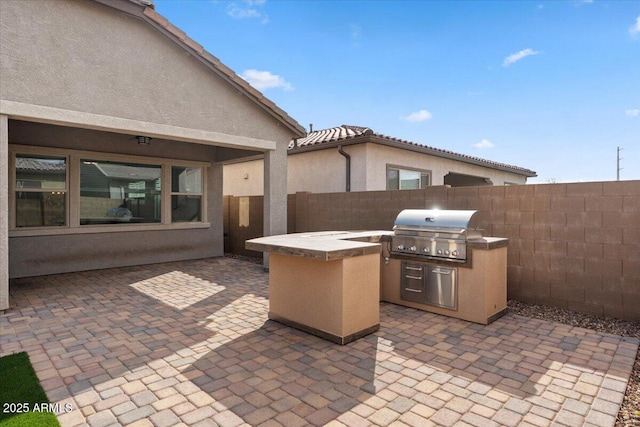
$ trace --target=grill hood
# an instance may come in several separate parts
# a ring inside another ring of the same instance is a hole
[[[412,209],[405,209],[399,213],[395,220],[394,227],[396,234],[406,234],[402,231],[436,231],[463,234],[470,228],[472,217],[478,212],[474,210],[434,210]]]

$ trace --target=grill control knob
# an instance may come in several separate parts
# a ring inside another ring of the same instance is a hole
[[[454,250],[451,254],[452,256],[457,257],[459,254],[460,253],[456,250]]]
[[[424,249],[423,247],[423,252],[425,253],[429,253],[430,251],[431,250],[427,247],[425,247]]]
[[[415,252],[417,249],[417,247],[415,246],[411,246],[409,249],[410,251]]]
[[[398,245],[397,248],[397,250],[401,250],[400,251],[404,250],[404,246],[402,245]]]
[[[448,256],[450,253],[450,251],[449,250],[445,250],[444,253],[444,254]]]
[[[437,254],[441,255],[443,253],[442,249],[438,249],[437,252]]]

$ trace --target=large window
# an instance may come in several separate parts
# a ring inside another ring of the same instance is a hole
[[[30,235],[91,232],[125,231],[138,227],[148,229],[208,227],[206,211],[206,163],[181,161],[178,165],[172,160],[39,147],[10,145],[12,171],[11,192],[11,229],[18,235]]]
[[[430,185],[430,178],[431,174],[430,171],[411,169],[407,169],[391,166],[387,166],[387,190],[398,190],[420,189],[425,188]]]
[[[16,156],[15,163],[15,205],[16,227],[48,226],[66,226],[67,164],[66,158],[62,158],[38,156]]]
[[[128,223],[161,223],[161,166],[81,159],[80,164],[80,225]]]

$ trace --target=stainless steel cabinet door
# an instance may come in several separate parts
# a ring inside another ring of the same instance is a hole
[[[432,305],[450,309],[457,310],[457,269],[435,265],[428,265],[428,270],[426,292],[426,303]]]

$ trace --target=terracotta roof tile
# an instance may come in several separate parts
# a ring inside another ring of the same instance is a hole
[[[348,142],[358,137],[371,136],[383,141],[388,141],[396,143],[399,147],[406,146],[407,149],[415,149],[425,152],[429,154],[452,159],[481,165],[492,168],[506,170],[516,173],[532,177],[537,176],[536,172],[529,169],[476,157],[458,153],[451,151],[428,146],[410,141],[377,133],[367,127],[348,125],[343,125],[337,127],[310,132],[305,137],[292,140],[289,144],[289,150],[313,149],[314,146],[321,150],[324,144],[341,141]],[[368,142],[367,138],[358,142]],[[374,139],[370,142],[377,142]]]
[[[181,30],[177,27],[168,21],[167,20],[168,24],[166,26],[165,24],[165,29],[176,36],[181,40],[183,40],[187,37],[185,32]]]
[[[143,14],[159,24],[164,27],[166,27],[169,23],[169,21],[165,18],[156,12],[153,8],[149,7],[145,7],[143,11]]]
[[[221,62],[220,61],[218,58],[209,52],[205,50],[203,50],[202,54],[203,58],[217,67],[219,66]]]
[[[201,56],[204,51],[204,50],[203,46],[196,42],[192,39],[188,37],[183,38],[185,39],[181,39],[185,44],[197,52],[198,52]]]

